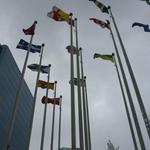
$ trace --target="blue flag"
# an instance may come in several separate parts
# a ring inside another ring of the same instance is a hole
[[[51,66],[47,66],[41,65],[41,68],[39,65],[40,64],[32,64],[27,66],[30,70],[34,71],[38,71],[39,70],[39,66],[40,68],[40,72],[43,73],[47,73],[48,75],[50,67]]]
[[[28,47],[29,43],[22,39],[21,39],[16,47],[16,48],[26,50],[28,50]],[[31,47],[30,52],[34,53],[38,52],[39,54],[41,50],[41,45],[33,45],[32,43]]]
[[[136,22],[135,21],[132,25],[132,27],[136,26],[143,27],[144,31],[146,32],[150,32],[150,29],[148,24],[144,24]]]

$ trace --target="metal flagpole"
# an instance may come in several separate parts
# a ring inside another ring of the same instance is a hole
[[[114,26],[119,40],[122,50],[127,66],[130,76],[132,80],[133,85],[137,98],[140,108],[142,115],[147,131],[149,137],[150,139],[150,124],[148,120],[148,117],[146,112],[145,107],[143,103],[141,95],[136,81],[131,65],[128,57],[123,43],[118,29],[114,18],[112,14],[111,8],[109,5],[108,9],[109,8],[110,15],[111,15]]]
[[[82,93],[83,105],[83,109],[84,123],[84,129],[85,143],[85,150],[90,150],[90,144],[89,146],[90,141],[89,140],[89,136],[88,131],[89,133],[87,125],[88,124],[87,121],[87,112],[85,111],[87,111],[85,99],[84,82],[83,84],[84,78],[83,68],[83,64],[82,61],[83,63],[82,56],[82,48],[79,48],[80,53],[80,57],[81,69],[81,73],[82,85],[81,83],[82,87]]]
[[[84,84],[85,90],[85,98],[86,102],[87,114],[87,119],[88,131],[89,145],[89,150],[92,150],[91,144],[91,140],[90,127],[89,113],[88,101],[87,90],[86,80],[86,76],[84,76],[84,82],[85,86]]]
[[[134,146],[134,149],[137,150],[138,150],[138,148],[135,136],[134,131],[132,124],[132,123],[129,111],[126,99],[123,87],[120,75],[116,61],[115,56],[116,55],[112,54],[114,61],[114,62],[116,69],[117,74],[119,81],[120,86],[123,98],[125,107],[128,120],[131,133]]]
[[[54,129],[55,115],[55,107],[56,99],[55,101],[56,95],[56,89],[57,81],[55,81],[55,85],[54,94],[54,98],[53,111],[52,123],[51,136],[51,141],[50,150],[53,150],[53,143],[54,139],[53,141],[54,137]]]
[[[39,79],[40,73],[40,69],[42,61],[43,52],[44,48],[44,44],[42,44],[42,46],[40,58],[38,71],[37,76],[36,82],[34,95],[33,100],[33,106],[31,114],[30,127],[29,128],[28,143],[28,150],[29,150],[30,142],[32,141],[30,141],[31,139],[31,135],[33,123],[33,121],[35,109],[36,100],[38,88],[37,85]]]
[[[141,130],[139,124],[137,116],[133,102],[133,101],[129,88],[127,80],[124,69],[123,68],[123,67],[120,56],[118,50],[114,37],[114,36],[111,29],[110,28],[110,33],[112,37],[113,42],[117,56],[118,60],[122,75],[123,79],[127,94],[129,102],[133,117],[136,129],[140,144],[142,150],[145,150],[145,146]],[[133,135],[132,136],[132,138],[134,138]],[[132,134],[132,132],[130,133]],[[133,140],[134,142],[134,139]]]
[[[76,40],[76,53],[77,69],[77,82],[78,98],[78,107],[79,123],[79,140],[80,146],[79,146],[81,150],[84,150],[84,145],[83,130],[83,125],[82,112],[82,108],[81,93],[80,72],[79,59],[79,55],[78,42],[78,38],[77,23],[77,18],[75,18],[75,24]],[[84,124],[85,142],[85,149],[88,150],[88,144],[87,137],[86,122],[85,110],[84,111],[84,122],[85,120]],[[83,108],[85,109],[85,106]]]
[[[15,103],[13,108],[12,117],[10,121],[8,132],[8,136],[6,146],[6,150],[9,150],[10,146],[11,138],[12,138],[12,134],[14,127],[14,125],[16,117],[19,104],[19,100],[20,92],[21,89],[24,76],[27,64],[27,63],[29,56],[30,51],[33,38],[34,34],[32,36],[31,34],[30,42],[28,46],[28,50],[27,51],[25,60],[24,65],[22,71],[21,78],[20,76],[19,82],[17,88],[15,100]],[[37,21],[35,21],[34,23],[36,26],[37,22]]]
[[[60,104],[58,105],[60,105],[59,118],[59,126],[58,139],[58,150],[60,150],[60,146],[61,134],[61,119],[62,105],[62,96],[60,96]]]
[[[49,88],[48,87],[50,76],[50,69],[51,65],[49,63],[49,70],[47,79],[47,83],[46,96],[46,100],[44,108],[43,121],[42,131],[41,140],[40,150],[43,150],[44,141],[45,131],[46,118],[47,108],[47,104],[48,94]]]
[[[71,87],[71,146],[73,150],[76,149],[76,128],[75,113],[75,101],[74,86],[74,67],[73,52],[73,35],[72,30],[73,26],[72,28],[72,23],[70,25],[70,42],[71,50],[70,55],[71,67],[70,65],[71,69],[70,67],[71,71],[70,73],[71,79],[71,85],[70,83]],[[70,16],[71,22],[72,22],[72,15],[73,15],[71,12]]]

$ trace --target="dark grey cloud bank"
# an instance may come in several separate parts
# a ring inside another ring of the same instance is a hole
[[[84,70],[87,77],[88,98],[89,100],[90,113],[92,144],[93,150],[106,149],[106,143],[108,139],[111,139],[115,146],[120,145],[120,150],[134,150],[133,146],[126,115],[118,80],[114,65],[109,62],[97,59],[93,61],[93,55],[95,52],[104,53],[110,53],[115,52],[109,31],[98,26],[89,20],[90,16],[103,20],[109,19],[109,15],[101,13],[101,12],[93,3],[86,0],[53,0],[47,1],[25,0],[27,1],[19,0],[4,0],[0,6],[0,32],[0,43],[8,45],[20,69],[22,69],[23,63],[25,56],[25,52],[20,50],[16,50],[16,45],[21,37],[29,42],[29,37],[24,35],[21,30],[31,25],[35,19],[38,21],[36,32],[33,42],[35,44],[45,43],[43,60],[43,64],[52,64],[51,77],[51,81],[58,80],[58,86],[57,95],[63,95],[62,128],[62,133],[61,146],[70,146],[70,89],[69,85],[70,75],[70,58],[65,48],[69,43],[69,26],[65,23],[56,22],[46,16],[47,12],[51,10],[53,5],[55,5],[67,12],[73,12],[74,16],[78,18],[79,34],[79,46],[83,48]],[[145,33],[142,28],[132,28],[131,26],[133,22],[141,22],[150,25],[149,16],[150,7],[144,2],[137,0],[116,0],[108,1],[101,1],[106,5],[110,5],[117,22],[123,40],[136,77],[147,112],[150,114],[149,89],[150,74],[149,63],[150,45],[149,41],[150,37],[150,33]],[[40,147],[41,130],[42,124],[43,107],[40,101],[41,97],[45,94],[45,91],[39,89],[36,106],[35,115],[31,145],[30,149],[39,149]],[[140,112],[132,85],[128,73],[127,74],[133,98],[137,111],[147,149],[149,149],[150,146],[148,138]],[[49,105],[48,108],[46,130],[44,150],[48,150],[50,146],[51,120],[52,120],[52,105]],[[36,77],[36,73],[26,70],[25,79],[30,88],[32,93],[34,93],[34,89]],[[58,108],[56,110],[56,117],[54,149],[57,150]],[[29,60],[28,64],[39,62],[39,54],[31,54]],[[41,79],[46,80],[46,76],[41,75]],[[54,94],[50,91],[49,96]],[[123,63],[126,69],[125,63],[123,58]]]

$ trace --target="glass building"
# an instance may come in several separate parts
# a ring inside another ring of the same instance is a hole
[[[0,150],[4,150],[4,146],[6,145],[6,137],[8,133],[8,127],[12,113],[17,86],[18,80],[20,78],[21,74],[17,65],[7,45],[0,45]],[[27,136],[29,132],[29,124],[31,115],[31,111],[33,104],[33,97],[25,81],[23,81],[23,83],[19,99],[20,99],[19,105],[19,109],[18,109],[16,118],[13,132],[9,150],[27,150],[28,141]]]

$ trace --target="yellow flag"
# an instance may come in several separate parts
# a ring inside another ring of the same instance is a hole
[[[71,15],[65,12],[59,8],[55,6],[53,6],[52,11],[47,13],[47,16],[55,20],[56,21],[65,21],[69,24],[72,24],[74,27],[74,20],[71,21],[70,16]]]
[[[40,80],[37,82],[37,86],[42,88],[45,89],[46,89],[48,85],[48,89],[50,89],[54,90],[54,83],[49,83],[51,82],[48,83],[44,81]]]
[[[54,5],[51,12],[48,12],[47,16],[57,21],[69,21],[69,14],[67,14],[67,13],[63,11],[59,8],[55,6]]]

